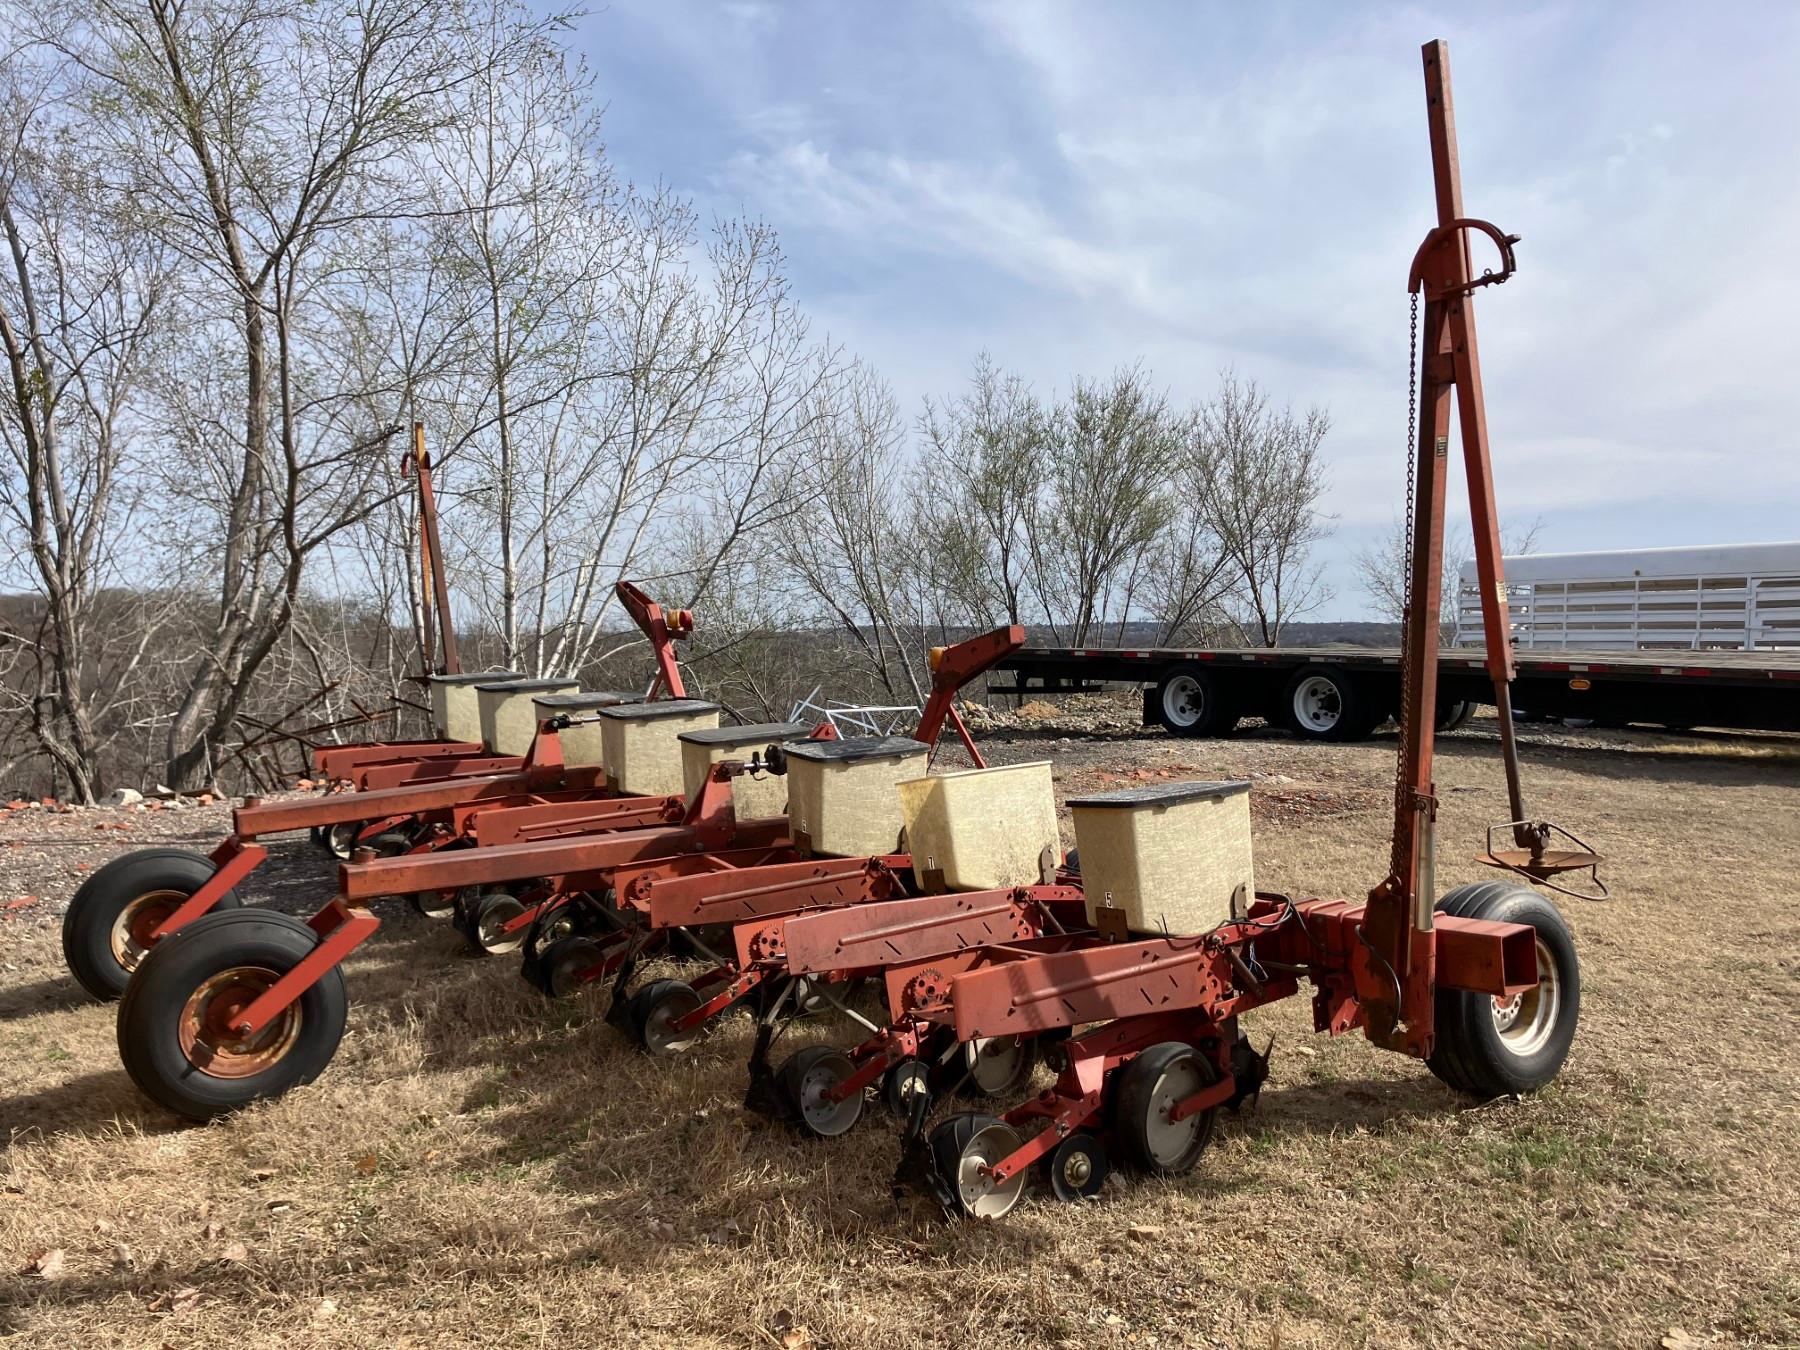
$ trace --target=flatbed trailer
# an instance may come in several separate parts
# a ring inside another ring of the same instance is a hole
[[[1059,648],[1025,646],[997,664],[1015,677],[1012,685],[989,690],[1023,698],[1035,693],[1080,692],[1133,683],[1144,690],[1144,721],[1183,736],[1225,735],[1244,717],[1261,717],[1306,739],[1338,741],[1363,739],[1400,708],[1400,651],[1365,647],[1169,649]],[[1674,728],[1704,727],[1800,732],[1800,650],[1541,651],[1515,650],[1514,704],[1529,717],[1589,720],[1598,725],[1644,724]],[[1482,648],[1444,648],[1439,655],[1438,718],[1440,727],[1454,727],[1494,696]]]

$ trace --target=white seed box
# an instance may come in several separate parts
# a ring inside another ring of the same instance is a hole
[[[679,740],[681,734],[716,727],[721,713],[717,704],[691,699],[672,699],[614,706],[598,710],[602,720],[603,760],[610,789],[629,795],[675,795],[683,792],[684,776],[682,750]]]
[[[441,738],[452,741],[473,742],[483,740],[477,686],[486,683],[498,683],[526,678],[516,671],[494,670],[477,673],[429,676],[435,733]]]
[[[1086,905],[1091,921],[1100,909],[1124,910],[1126,927],[1133,932],[1191,935],[1207,932],[1234,915],[1234,904],[1247,905],[1254,892],[1248,782],[1242,781],[1172,783],[1070,799]]]
[[[898,789],[915,879],[926,892],[985,890],[1034,884],[1042,879],[1042,861],[1047,849],[1052,866],[1060,859],[1060,843],[1050,762],[1036,762],[947,773],[898,783]]]
[[[920,775],[926,767],[930,747],[906,737],[869,737],[829,741],[799,741],[787,745],[790,834],[797,849],[804,854],[846,857],[878,855],[896,851],[903,822],[897,784]]]
[[[805,721],[736,725],[680,734],[684,790],[690,804],[702,787],[713,764],[726,759],[746,760],[769,745],[804,738],[813,727]],[[732,782],[733,809],[738,819],[754,819],[780,816],[786,812],[788,785],[785,776],[740,774]]]
[[[550,678],[545,679],[517,679],[506,682],[477,684],[476,689],[480,716],[481,738],[490,753],[496,755],[524,755],[530,750],[538,725],[532,700],[545,694],[574,692],[579,685],[570,679]]]

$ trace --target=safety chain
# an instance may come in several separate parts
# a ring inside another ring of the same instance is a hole
[[[1416,523],[1415,494],[1416,489],[1417,431],[1419,291],[1413,290],[1410,296],[1406,457],[1405,521],[1403,551],[1402,634],[1403,643],[1410,628],[1413,593],[1413,565]],[[1397,812],[1409,812],[1412,808],[1408,775],[1409,747],[1405,711],[1410,701],[1413,672],[1403,650],[1401,668],[1402,672],[1400,738],[1396,775],[1395,798]],[[1404,876],[1407,860],[1399,855],[1399,837],[1397,832],[1391,866],[1394,876]]]

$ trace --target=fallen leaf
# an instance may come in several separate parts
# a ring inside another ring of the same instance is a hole
[[[1133,1225],[1128,1228],[1128,1236],[1138,1239],[1147,1239],[1160,1236],[1164,1230],[1161,1226],[1141,1225]]]
[[[225,1247],[220,1257],[223,1261],[231,1263],[242,1263],[248,1260],[248,1252],[246,1246],[241,1242],[233,1242]]]
[[[291,1201],[283,1200],[273,1200],[267,1203],[266,1208],[270,1213],[279,1213],[287,1211],[293,1207]]]
[[[356,1170],[364,1176],[372,1175],[377,1169],[379,1165],[377,1154],[371,1153],[360,1158],[356,1164]]]
[[[209,1222],[204,1225],[201,1237],[206,1241],[213,1241],[223,1232],[216,1222]]]
[[[274,1168],[254,1168],[249,1175],[252,1183],[260,1183],[272,1179],[275,1174]]]
[[[313,1315],[314,1321],[327,1319],[336,1315],[338,1308],[334,1301],[329,1298],[323,1298],[315,1309]]]
[[[60,1247],[37,1251],[21,1270],[20,1274],[47,1280],[57,1279],[63,1271],[65,1260],[65,1252]]]
[[[1663,1350],[1699,1350],[1710,1343],[1695,1336],[1678,1326],[1671,1326],[1659,1342]]]
[[[113,1231],[113,1227],[112,1223],[104,1218],[98,1218],[93,1225],[95,1233],[104,1235]]]
[[[159,1295],[147,1306],[150,1312],[164,1312],[175,1315],[187,1313],[197,1307],[204,1297],[198,1287],[186,1287]]]
[[[114,1243],[113,1254],[113,1263],[116,1268],[127,1270],[135,1269],[136,1264],[135,1257],[128,1245],[121,1243]]]

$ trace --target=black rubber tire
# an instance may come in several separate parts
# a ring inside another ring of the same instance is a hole
[[[914,1096],[920,1092],[930,1097],[932,1077],[929,1064],[919,1059],[907,1059],[894,1064],[882,1078],[880,1092],[882,1101],[891,1116],[902,1122],[910,1120]]]
[[[178,1042],[178,1022],[189,999],[207,978],[233,967],[254,966],[284,974],[314,949],[318,936],[299,919],[260,909],[208,914],[155,946],[144,960],[118,1006],[117,1035],[122,1063],[137,1086],[155,1102],[187,1120],[207,1121],[312,1081],[328,1066],[343,1035],[348,1005],[341,970],[334,968],[301,995],[295,1039],[285,1054],[267,1069],[243,1078],[220,1078],[206,1073],[188,1058]]]
[[[1013,1071],[1003,1078],[989,1078],[985,1083],[979,1082],[972,1068],[976,1058],[976,1041],[964,1042],[959,1076],[963,1081],[958,1095],[973,1099],[1007,1099],[1014,1095],[1028,1083],[1037,1066],[1039,1056],[1036,1038],[1017,1038],[1016,1050],[1017,1056]],[[983,1038],[989,1043],[1016,1039],[1011,1037]]]
[[[402,831],[385,831],[357,847],[366,847],[372,849],[380,857],[385,858],[401,856],[412,849],[412,838]]]
[[[956,1187],[958,1167],[963,1150],[976,1133],[990,1125],[1000,1123],[1000,1117],[991,1114],[978,1112],[964,1112],[950,1116],[932,1129],[927,1138],[928,1147],[935,1167],[953,1191]]]
[[[1172,735],[1187,738],[1214,737],[1230,734],[1241,718],[1241,711],[1213,672],[1196,665],[1179,665],[1166,671],[1154,691],[1153,704],[1158,722]]]
[[[598,943],[591,938],[578,933],[572,933],[547,944],[539,954],[538,959],[544,971],[545,994],[555,1000],[572,996],[582,987],[575,979],[582,971],[600,963],[604,955]]]
[[[1125,1159],[1141,1171],[1155,1175],[1179,1175],[1191,1171],[1212,1138],[1218,1111],[1216,1106],[1206,1109],[1194,1143],[1186,1152],[1174,1159],[1158,1158],[1148,1134],[1148,1124],[1155,1109],[1154,1094],[1165,1074],[1178,1060],[1193,1059],[1208,1082],[1217,1081],[1217,1069],[1197,1048],[1181,1042],[1166,1042],[1148,1047],[1123,1068],[1112,1102],[1112,1126]]]
[[[1046,1180],[1057,1199],[1069,1203],[1098,1195],[1110,1173],[1110,1161],[1100,1141],[1087,1131],[1077,1131],[1061,1141],[1044,1160],[1042,1166]],[[1074,1170],[1085,1165],[1086,1175],[1070,1175]]]
[[[128,903],[152,891],[165,890],[191,895],[212,878],[217,869],[211,859],[190,850],[152,847],[110,860],[86,879],[72,898],[63,919],[62,942],[67,967],[86,990],[100,1000],[109,1001],[122,996],[133,974],[113,953],[111,943],[113,926]],[[226,893],[210,912],[236,908],[242,903],[234,890]]]
[[[1453,1089],[1482,1100],[1534,1091],[1553,1079],[1565,1061],[1577,1030],[1580,1001],[1579,963],[1572,936],[1562,915],[1546,897],[1522,883],[1500,880],[1465,885],[1448,892],[1435,906],[1440,913],[1495,922],[1528,924],[1537,930],[1539,941],[1554,964],[1558,1003],[1545,1040],[1528,1054],[1517,1053],[1507,1045],[1494,1021],[1492,996],[1440,988],[1435,997],[1435,1047],[1427,1062],[1433,1073]]]
[[[816,1138],[836,1138],[852,1129],[860,1118],[865,1101],[865,1094],[859,1093],[841,1103],[841,1117],[831,1122],[833,1128],[826,1130],[806,1117],[801,1095],[805,1079],[821,1062],[834,1059],[840,1060],[854,1073],[854,1065],[841,1050],[830,1046],[816,1045],[802,1048],[786,1059],[776,1070],[776,1078],[793,1121],[802,1134]],[[839,1084],[847,1080],[847,1076],[838,1078]]]
[[[1338,743],[1365,739],[1385,718],[1386,714],[1353,675],[1341,668],[1327,665],[1306,665],[1296,671],[1285,686],[1280,707],[1282,724],[1301,740]],[[1330,727],[1321,727],[1301,718],[1295,710],[1295,702],[1303,687],[1313,680],[1326,680],[1333,689],[1339,713]]]
[[[701,1028],[694,1028],[687,1043],[673,1048],[658,1048],[651,1045],[647,1032],[648,1022],[658,1006],[671,999],[692,1000],[695,1007],[701,1002],[690,984],[676,979],[657,979],[647,984],[633,994],[627,1006],[627,1017],[636,1045],[646,1053],[659,1058],[668,1058],[685,1052],[701,1034]]]
[[[1465,699],[1440,703],[1438,707],[1435,730],[1440,733],[1452,732],[1467,724],[1472,718],[1479,704]]]

